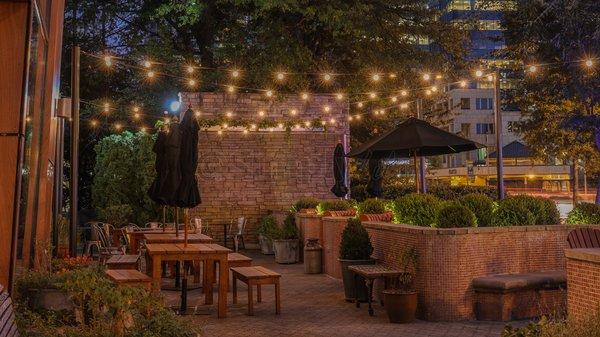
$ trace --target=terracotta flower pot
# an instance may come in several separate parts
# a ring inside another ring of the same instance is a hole
[[[390,323],[409,323],[415,320],[415,316],[417,307],[417,292],[413,291],[389,290],[383,290],[384,304]]]

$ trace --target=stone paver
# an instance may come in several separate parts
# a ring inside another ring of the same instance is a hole
[[[232,305],[230,292],[228,318],[217,320],[214,308],[206,311],[211,314],[190,316],[189,319],[203,327],[206,336],[338,336],[342,337],[363,336],[449,337],[499,337],[505,323],[472,321],[464,322],[429,322],[419,321],[409,324],[392,324],[388,322],[384,309],[376,304],[374,317],[368,316],[366,304],[359,309],[344,300],[342,282],[324,275],[305,275],[301,264],[289,265],[277,265],[272,256],[264,256],[256,252],[244,252],[255,259],[253,264],[264,266],[282,274],[281,284],[282,308],[282,315],[275,315],[274,291],[273,286],[263,286],[263,302],[254,305],[255,316],[246,316],[247,306],[246,286],[238,281],[238,305]],[[188,302],[191,305],[202,303],[201,290],[192,290]],[[165,292],[168,304],[175,305],[179,302],[179,294],[175,292]]]

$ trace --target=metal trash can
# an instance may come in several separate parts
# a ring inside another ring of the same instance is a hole
[[[307,274],[318,274],[322,273],[322,246],[318,242],[318,238],[309,238],[304,248],[304,272]]]

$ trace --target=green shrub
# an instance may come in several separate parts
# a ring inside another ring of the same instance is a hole
[[[394,214],[394,221],[397,223],[402,223],[420,226],[430,226],[435,223],[437,212],[440,206],[440,200],[436,197],[430,194],[418,194],[414,193],[406,195],[395,200],[392,204],[392,210]]]
[[[370,258],[373,251],[373,247],[370,240],[368,233],[358,218],[349,218],[346,226],[343,231],[340,246],[340,258],[350,260],[366,260]]]
[[[133,211],[131,206],[126,204],[119,205],[114,205],[101,209],[99,215],[101,220],[111,224],[117,228],[120,228],[128,224],[129,220],[132,216]]]
[[[368,193],[366,189],[366,185],[362,184],[352,184],[350,194],[351,192],[351,197],[358,202],[361,202],[369,198],[369,197]]]
[[[415,193],[416,191],[414,184],[394,184],[392,185],[388,185],[384,186],[383,192],[382,194],[382,198],[390,200],[394,200],[402,196],[409,194]]]
[[[261,235],[269,239],[272,239],[278,235],[279,228],[276,221],[275,217],[271,216],[267,216],[262,219],[262,220],[260,224],[257,229],[257,234]]]
[[[295,217],[293,213],[289,213],[285,219],[284,223],[282,228],[277,230],[272,238],[274,240],[285,240],[298,239],[299,237],[299,233],[295,221]]]
[[[568,214],[566,221],[567,224],[600,224],[600,205],[591,203],[578,203]]]
[[[303,197],[298,200],[292,207],[292,212],[298,212],[303,209],[314,209],[319,205],[320,201],[319,199],[311,197]]]
[[[511,198],[507,198],[497,203],[499,204],[494,213],[493,222],[494,226],[515,226],[534,225],[536,218],[529,209],[524,206],[518,199]]]
[[[335,199],[333,200],[321,201],[317,207],[318,214],[322,214],[328,211],[343,211],[351,209],[353,207],[352,203],[348,200],[340,199]]]
[[[538,322],[534,322],[520,328],[514,328],[510,325],[504,328],[501,337],[600,337],[600,307],[595,311],[590,312],[588,316],[583,319],[578,320],[570,319],[563,319],[551,320],[543,316]]]
[[[545,198],[526,195],[518,195],[505,198],[506,201],[519,204],[530,211],[534,217],[534,225],[541,225],[556,224],[560,222],[557,207],[551,200]]]
[[[458,202],[453,201],[443,203],[437,212],[435,223],[436,227],[443,228],[477,227],[477,220],[475,214],[470,209]]]
[[[442,183],[431,183],[428,187],[428,194],[434,195],[443,200],[454,200],[464,195],[472,193],[484,194],[494,200],[497,198],[497,189],[492,186],[453,186]],[[383,199],[394,200],[408,194],[415,193],[415,188],[414,184],[409,184],[400,183],[396,184],[384,184],[382,196]],[[359,201],[365,201],[368,197],[365,184],[353,184],[351,188],[351,194],[353,198]]]
[[[477,225],[480,227],[490,226],[492,223],[494,206],[493,201],[489,197],[484,194],[478,193],[469,193],[459,198],[458,202],[468,208],[476,217],[477,221]]]
[[[357,208],[359,214],[381,214],[387,212],[387,207],[388,201],[384,199],[371,198],[364,201],[358,204]]]

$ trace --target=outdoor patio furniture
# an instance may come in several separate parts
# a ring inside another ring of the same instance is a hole
[[[380,279],[384,280],[384,286],[383,290],[387,289],[390,280],[401,277],[404,273],[403,271],[392,269],[383,265],[354,265],[347,268],[355,274],[355,294],[359,294],[358,286],[360,281],[360,277],[364,278],[365,283],[367,287],[367,295],[368,311],[370,316],[374,316],[374,311],[372,307],[372,300],[373,284],[375,280]],[[360,301],[355,297],[356,308],[360,308]],[[380,300],[382,306],[384,304],[382,300]]]
[[[125,269],[107,269],[105,272],[108,277],[119,286],[141,286],[145,288],[150,289],[152,279],[147,275],[137,270]]]
[[[112,255],[105,263],[108,269],[128,269],[137,270],[139,266],[139,262],[140,256],[138,255]]]
[[[147,228],[154,229],[161,228],[163,224],[159,222],[147,222],[144,227]]]
[[[16,324],[13,304],[11,298],[9,294],[1,284],[0,287],[0,336],[14,337],[12,336],[18,337],[19,335]]]
[[[539,272],[491,275],[473,279],[472,284],[475,293],[474,300],[476,318],[479,320],[504,321],[528,319],[562,312],[566,307],[566,273],[562,271],[547,271]]]
[[[567,240],[570,248],[600,248],[600,229],[588,227],[580,227],[570,231],[568,235]]]
[[[83,225],[84,228],[89,228],[90,232],[90,236],[88,240],[86,240],[84,248],[84,252],[86,255],[90,255],[93,247],[97,247],[96,248],[100,253],[100,249],[101,243],[98,234],[98,228],[93,225],[97,224],[101,226],[99,227],[104,227],[104,224],[99,222],[89,222]]]
[[[167,229],[157,228],[153,229],[148,228],[135,231],[131,231],[127,230],[126,232],[129,238],[129,243],[130,253],[137,254],[139,250],[140,244],[144,239],[144,235],[152,233],[159,234],[175,234],[175,229]],[[191,233],[195,233],[194,229]],[[181,232],[180,235],[184,235]]]
[[[101,262],[105,262],[107,258],[113,255],[125,255],[125,247],[121,246],[117,247],[112,245],[108,237],[106,230],[97,224],[92,224],[92,226],[98,235],[99,240],[100,244],[99,248],[100,254],[100,258]]]
[[[226,317],[227,299],[227,291],[229,282],[227,256],[232,250],[216,244],[189,244],[186,246],[181,243],[154,244],[148,243],[146,249],[150,262],[148,265],[148,272],[152,277],[153,289],[159,290],[161,283],[161,267],[163,261],[204,261],[203,285],[203,289],[205,297],[205,304],[213,304],[213,292],[214,274],[213,269],[217,262],[219,267],[218,317],[222,318]],[[186,301],[186,287],[182,287],[182,299],[181,308],[187,308]],[[186,268],[183,268],[184,272],[183,278],[186,279]]]
[[[254,316],[254,305],[253,286],[257,285],[257,301],[258,303],[262,302],[261,285],[272,284],[275,286],[276,314],[280,314],[280,281],[281,275],[275,272],[261,266],[255,266],[251,267],[243,267],[231,268],[233,275],[233,303],[237,304],[237,279],[247,284],[248,292],[248,316]]]
[[[232,220],[228,229],[227,234],[225,241],[225,245],[227,238],[232,238],[234,243],[234,249],[236,253],[238,251],[240,240],[243,247],[245,249],[244,237],[243,237],[245,229],[246,223],[247,222],[245,217],[239,217],[236,219]]]
[[[193,224],[195,229],[197,233],[202,233],[202,219],[200,218],[194,218],[194,220]]]

